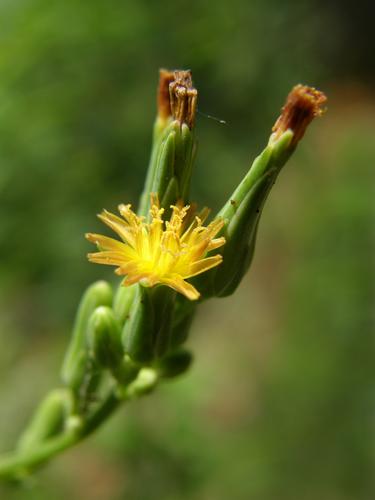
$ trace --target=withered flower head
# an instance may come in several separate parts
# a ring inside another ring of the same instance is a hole
[[[195,119],[198,91],[193,87],[191,70],[176,70],[172,72],[167,70],[161,69],[160,74],[158,96],[158,113],[161,118],[166,119],[171,116],[182,124],[187,124],[190,129],[193,127]]]
[[[314,88],[299,84],[295,86],[289,94],[280,116],[273,127],[273,139],[278,139],[286,130],[290,129],[294,133],[291,146],[295,146],[300,141],[304,134],[307,127],[315,117],[322,115],[325,110],[321,107],[327,100],[324,93]]]
[[[158,113],[159,117],[165,120],[171,115],[170,95],[169,90],[169,84],[174,81],[174,72],[163,69],[159,69],[159,81],[157,101],[158,107]]]

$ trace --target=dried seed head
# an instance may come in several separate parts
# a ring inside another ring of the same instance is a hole
[[[292,130],[294,134],[292,139],[291,146],[295,146],[300,141],[304,134],[307,127],[315,117],[322,115],[325,110],[321,107],[327,100],[325,94],[313,88],[299,84],[295,86],[289,94],[280,116],[276,122],[272,130],[274,132],[273,139],[277,139],[288,129]]]
[[[181,124],[186,123],[190,129],[193,127],[195,118],[198,92],[193,86],[191,71],[177,70],[174,73],[174,80],[169,85],[170,103],[171,113],[174,119],[179,121]]]
[[[181,123],[186,123],[190,129],[193,127],[195,119],[197,99],[197,90],[193,87],[191,70],[179,70],[171,71],[164,69],[160,69],[159,76],[159,82],[157,102],[158,104],[158,115],[161,119],[165,120],[171,116]]]
[[[163,69],[159,69],[159,83],[157,100],[158,108],[158,113],[159,117],[165,120],[172,114],[171,111],[170,98],[169,87],[170,83],[174,81],[174,72]]]

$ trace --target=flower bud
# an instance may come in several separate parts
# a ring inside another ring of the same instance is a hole
[[[86,338],[88,322],[91,315],[97,307],[101,305],[108,306],[112,305],[112,290],[109,284],[104,281],[98,281],[90,286],[84,294],[80,304],[78,310],[73,330],[71,341],[65,356],[61,372],[61,377],[65,384],[71,387],[75,390],[78,390],[85,376],[87,359],[87,343]]]
[[[191,71],[181,71],[169,72],[163,69],[160,74],[160,80],[158,96],[158,116],[155,124],[152,151],[144,190],[140,201],[139,214],[147,217],[150,206],[150,193],[157,195],[163,207],[168,208],[179,199],[187,200],[189,192],[191,176],[196,147],[194,136],[194,123],[196,110],[197,90],[192,86]]]
[[[124,355],[121,364],[111,369],[112,374],[114,377],[121,385],[126,387],[127,385],[136,379],[138,375],[140,370],[140,366],[131,359],[128,355]]]
[[[127,319],[128,319],[131,306],[135,296],[136,292],[136,286],[132,286],[126,287],[120,285],[117,290],[114,299],[113,310],[116,317],[122,326]]]
[[[215,295],[220,296],[227,296],[234,292],[250,265],[253,256],[258,225],[264,204],[282,166],[285,162],[290,153],[289,148],[292,134],[288,130],[277,142],[268,146],[256,159],[246,176],[218,215],[226,221],[223,234],[227,242],[222,251],[223,263],[215,274],[213,286]],[[279,158],[286,160],[279,163]]]
[[[111,308],[106,306],[99,306],[94,312],[90,318],[88,328],[87,338],[90,355],[101,368],[106,368],[110,369],[118,367],[122,363],[123,351],[121,341],[121,335],[120,326]]]
[[[140,370],[136,379],[125,388],[119,388],[120,396],[126,399],[137,397],[150,393],[156,386],[158,381],[158,375],[156,369],[145,367]]]
[[[39,405],[29,425],[21,436],[18,445],[18,450],[23,451],[31,450],[38,444],[62,431],[67,418],[71,413],[73,406],[73,397],[70,389],[57,389],[50,392]]]
[[[188,370],[191,364],[193,359],[192,354],[188,350],[184,349],[180,349],[176,351],[167,355],[156,363],[155,367],[158,372],[160,377],[167,378],[172,378],[184,373]]]

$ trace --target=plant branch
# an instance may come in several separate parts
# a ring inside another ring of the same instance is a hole
[[[68,430],[61,434],[42,443],[38,446],[31,450],[17,452],[17,451],[0,456],[0,478],[19,478],[29,473],[30,470],[42,464],[61,452],[76,445],[96,430],[118,407],[122,401],[116,395],[112,390],[104,400],[100,406],[83,424],[82,427]]]

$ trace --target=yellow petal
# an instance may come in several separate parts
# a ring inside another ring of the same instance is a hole
[[[128,275],[122,283],[125,286],[129,286],[139,282],[144,279],[147,279],[148,277],[148,273],[141,273],[143,274],[138,273],[133,276]]]
[[[90,262],[98,263],[103,264],[120,266],[126,264],[128,261],[127,257],[121,252],[113,251],[103,251],[101,252],[93,253],[89,253],[87,256]]]
[[[213,221],[207,226],[207,230],[210,236],[210,238],[214,238],[218,232],[222,229],[225,224],[225,222],[223,219],[219,218],[218,218]]]
[[[120,236],[123,241],[133,247],[135,246],[134,234],[133,229],[129,227],[127,223],[119,217],[103,209],[103,212],[97,217],[104,222],[108,226]]]
[[[207,252],[211,251],[220,247],[224,245],[226,241],[224,237],[219,237],[221,238],[212,239],[209,244],[207,248]]]
[[[120,204],[118,208],[119,211],[122,216],[131,227],[136,228],[140,227],[144,218],[145,217],[139,217],[131,210],[131,206],[129,203],[128,205]]]
[[[112,238],[97,234],[91,233],[87,233],[85,236],[87,240],[99,246],[103,250],[110,250],[118,252],[122,252],[130,258],[135,258],[136,254],[132,248],[125,244],[119,241]]]
[[[189,274],[184,276],[185,279],[190,278],[197,275],[202,273],[220,264],[221,263],[223,259],[221,255],[217,255],[210,257],[197,261],[190,265]]]
[[[129,262],[126,264],[121,264],[121,266],[116,269],[115,272],[118,275],[122,276],[127,275],[131,273],[135,273],[138,267],[137,263],[133,262]]]
[[[179,275],[176,275],[171,278],[163,278],[160,282],[169,286],[175,290],[183,295],[190,300],[197,300],[200,296],[200,294],[194,286],[187,282],[182,279]]]

